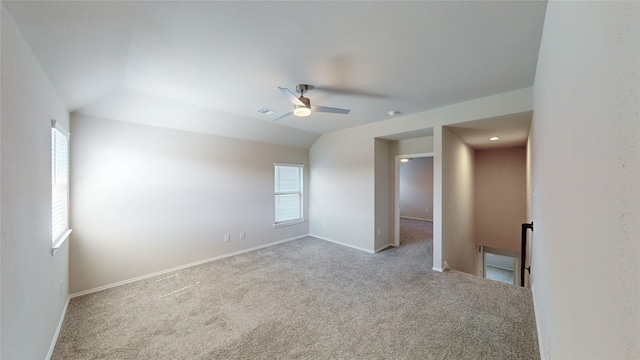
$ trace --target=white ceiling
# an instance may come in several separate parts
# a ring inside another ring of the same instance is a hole
[[[312,1],[288,2],[254,1],[204,2],[4,1],[36,56],[70,111],[101,117],[307,147],[319,134],[387,119],[391,110],[412,114],[460,102],[532,86],[534,77],[546,3],[538,1],[406,2],[336,2]],[[307,118],[288,117],[275,123],[270,120],[291,110],[292,104],[276,87],[287,87],[293,91],[300,82],[317,87],[307,94],[313,104],[352,109],[349,115],[315,113]],[[265,116],[255,111],[263,106],[277,113]]]
[[[532,111],[519,113],[457,124],[445,127],[474,149],[483,149],[501,147],[523,146],[527,143],[532,116]],[[497,141],[488,140],[493,137],[499,137]]]

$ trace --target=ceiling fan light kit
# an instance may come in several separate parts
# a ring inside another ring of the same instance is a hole
[[[297,105],[294,105],[293,115],[300,117],[305,117],[311,115],[311,110],[309,107]]]

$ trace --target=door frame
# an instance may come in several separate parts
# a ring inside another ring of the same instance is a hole
[[[400,207],[399,203],[400,181],[400,160],[404,158],[419,158],[434,157],[434,152],[430,152],[426,153],[404,154],[395,156],[394,167],[395,174],[394,175],[394,220],[394,238],[393,247],[400,247]],[[435,181],[435,168],[433,174]]]

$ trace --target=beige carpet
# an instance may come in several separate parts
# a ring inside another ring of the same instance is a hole
[[[454,271],[439,273],[431,270],[431,223],[402,219],[401,246],[374,255],[309,237],[77,298],[72,299],[52,359],[539,359],[531,293],[527,290]]]

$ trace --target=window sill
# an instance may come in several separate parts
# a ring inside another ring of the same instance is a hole
[[[54,243],[53,244],[51,250],[51,255],[53,256],[59,249],[69,237],[71,232],[72,232],[72,229],[68,229],[68,230],[64,232],[62,236]]]
[[[286,222],[278,223],[273,224],[273,228],[285,227],[302,223],[306,221],[305,219],[297,219],[299,220],[294,220]]]

